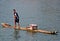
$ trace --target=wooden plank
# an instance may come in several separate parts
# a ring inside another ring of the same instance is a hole
[[[20,27],[20,29],[17,27],[16,28],[17,30],[22,30],[26,31],[37,32],[49,34],[56,34],[58,32],[54,31],[48,31],[39,29],[35,30],[32,30],[28,28],[24,27]],[[14,26],[12,26],[7,23],[1,23],[1,25],[5,28],[14,28]]]

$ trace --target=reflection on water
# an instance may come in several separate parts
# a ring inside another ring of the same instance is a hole
[[[25,41],[37,41],[37,37],[36,39],[37,35],[36,34],[38,33],[32,32],[26,32],[26,34],[27,40],[25,37]]]
[[[14,35],[13,37],[15,38],[13,39],[14,41],[19,39],[20,38],[19,31],[20,30],[14,30],[13,36]]]

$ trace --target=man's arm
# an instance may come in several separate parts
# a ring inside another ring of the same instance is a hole
[[[14,13],[14,20],[16,18],[15,11]]]

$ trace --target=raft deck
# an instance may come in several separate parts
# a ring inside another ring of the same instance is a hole
[[[20,30],[29,31],[33,32],[37,32],[49,34],[56,34],[58,32],[54,31],[50,31],[38,29],[34,30],[32,30],[28,28],[24,27],[19,27],[21,28],[16,27],[15,29]],[[2,23],[1,25],[5,28],[12,28],[14,27],[6,23]]]

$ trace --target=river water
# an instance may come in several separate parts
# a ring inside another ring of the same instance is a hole
[[[60,41],[60,0],[0,0],[0,41]],[[34,23],[32,24],[37,24],[38,25],[38,29],[42,29],[50,31],[58,31],[58,34],[56,35],[52,35],[40,33],[32,33],[24,31],[18,31],[17,29],[17,31],[13,29],[7,28],[6,29],[1,26],[1,23],[8,23],[12,25],[14,25],[13,21],[14,23],[13,16],[13,9],[16,9],[19,15],[20,19],[20,25],[23,27],[29,26],[27,25]]]

